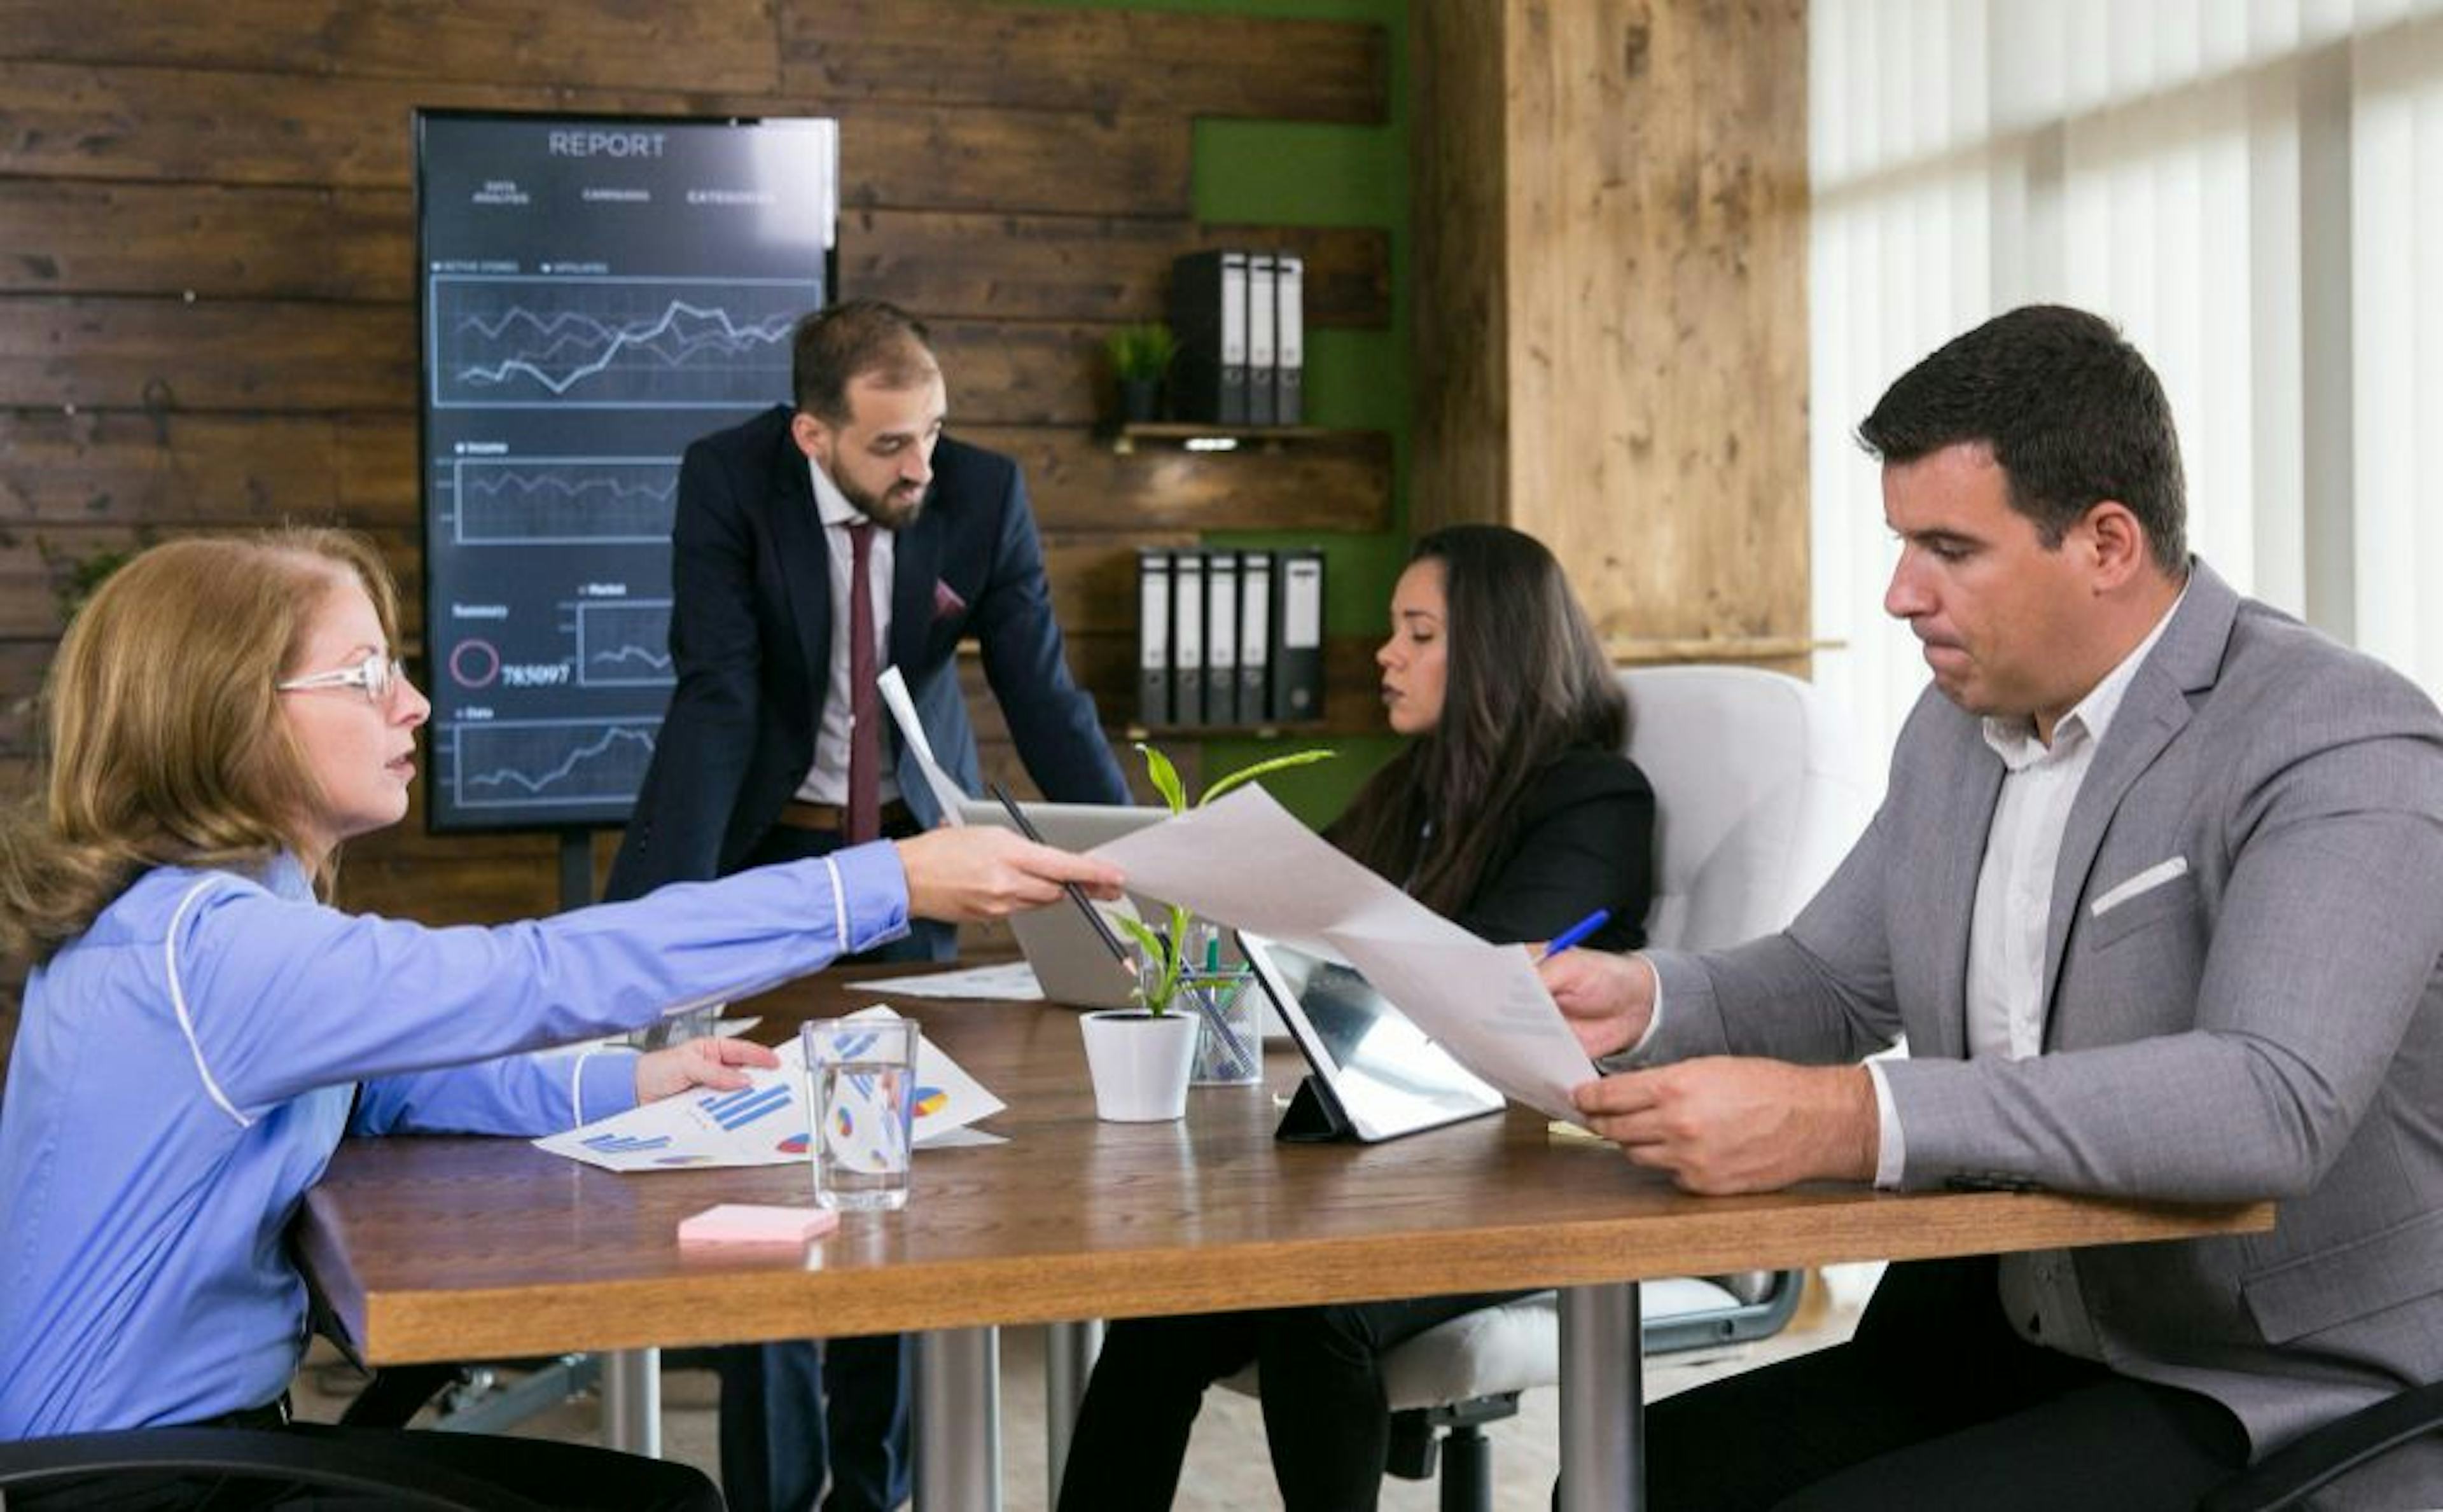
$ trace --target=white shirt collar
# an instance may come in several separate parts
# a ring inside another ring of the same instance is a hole
[[[2049,748],[2037,740],[2031,717],[1986,717],[1982,722],[1983,738],[2012,773],[2084,743],[2100,743],[2139,669],[2184,602],[2188,589],[2185,582],[2178,596],[2144,638],[2055,725],[2053,742]]]
[[[807,462],[820,522],[827,527],[845,527],[868,520],[868,517],[850,502],[820,465],[809,456]]]

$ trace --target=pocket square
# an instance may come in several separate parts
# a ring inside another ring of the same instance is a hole
[[[967,602],[944,581],[937,578],[933,588],[933,618],[937,620],[947,618],[964,611],[967,607]]]
[[[2100,918],[2108,911],[2132,899],[2184,876],[2189,869],[2185,856],[2175,856],[2147,868],[2117,884],[2093,901],[2090,905],[2091,917]]]

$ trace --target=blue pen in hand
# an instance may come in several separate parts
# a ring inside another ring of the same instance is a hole
[[[1603,927],[1610,919],[1610,910],[1602,907],[1564,931],[1551,941],[1538,958],[1539,962],[1561,953],[1576,945]]]

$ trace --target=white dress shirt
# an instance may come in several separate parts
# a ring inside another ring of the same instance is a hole
[[[2044,1035],[2043,967],[2052,884],[2066,820],[2105,731],[2134,677],[2184,600],[2186,589],[2140,642],[2056,725],[2050,748],[2036,738],[2031,719],[1983,720],[1983,737],[2007,768],[1991,824],[1972,919],[1965,1011],[1970,1054],[2023,1058],[2041,1052]],[[2026,1337],[2088,1358],[2097,1355],[2065,1250],[2003,1257],[2003,1291],[2011,1324]],[[1866,1061],[1880,1124],[1876,1187],[1897,1190],[1905,1167],[1905,1139],[1880,1064]],[[1665,1008],[1658,980],[1648,1024],[1635,1044],[1605,1060],[1606,1065],[1633,1064],[1661,1028]]]
[[[831,651],[826,692],[816,736],[813,764],[795,794],[801,801],[844,806],[853,726],[850,605],[854,549],[849,527],[869,518],[849,501],[818,464],[808,461],[819,519],[825,534],[830,582]],[[895,537],[891,529],[872,524],[869,567],[877,669],[888,665]],[[880,747],[884,758],[879,777],[879,798],[886,805],[900,795],[889,757],[891,748],[886,728]]]
[[[1985,718],[1982,737],[2005,765],[1980,870],[1972,918],[1965,997],[1965,1034],[1971,1057],[2028,1058],[2042,1053],[2045,1032],[2044,969],[2053,885],[2066,821],[2105,734],[2138,670],[2178,609],[2178,599],[2138,645],[2055,725],[2049,747],[2037,737],[2031,719]],[[2001,1290],[2009,1321],[2024,1338],[2084,1357],[2101,1357],[2066,1250],[2046,1250],[2002,1257]],[[1876,1185],[1897,1188],[1905,1165],[1905,1140],[1880,1066],[1869,1061],[1881,1128]]]

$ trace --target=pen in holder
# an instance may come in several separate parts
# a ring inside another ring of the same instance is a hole
[[[1174,1001],[1192,1010],[1199,1019],[1198,1040],[1191,1073],[1192,1085],[1242,1085],[1261,1081],[1262,1052],[1256,1000],[1250,991],[1251,974],[1242,968],[1229,971],[1203,971],[1182,974]]]

